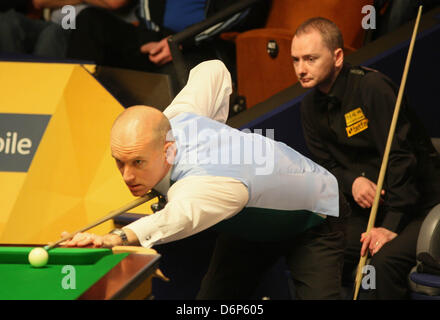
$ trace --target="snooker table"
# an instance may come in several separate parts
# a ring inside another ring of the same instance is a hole
[[[30,245],[20,245],[2,244],[0,248],[0,300],[71,300],[75,299],[86,300],[119,299],[151,299],[151,280],[158,267],[160,255],[151,249],[127,247],[114,247],[113,249],[99,248],[56,248],[49,250],[49,260],[47,265],[41,268],[32,267],[27,260],[28,253],[36,246]]]

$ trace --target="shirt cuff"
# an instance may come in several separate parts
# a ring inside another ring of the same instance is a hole
[[[341,175],[341,179],[342,191],[346,194],[352,195],[352,186],[355,179],[361,176],[361,175],[356,174],[347,170],[344,170]]]
[[[154,226],[155,224],[150,221],[153,216],[147,216],[139,219],[123,228],[129,229],[134,232],[138,239],[138,240],[142,247],[149,248],[151,247],[161,239],[162,235],[161,231],[157,230]]]
[[[381,226],[382,227],[396,233],[400,233],[401,226],[403,219],[404,213],[395,211],[388,211],[386,214]]]

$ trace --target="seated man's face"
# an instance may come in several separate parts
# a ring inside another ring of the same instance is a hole
[[[316,86],[319,88],[325,88],[331,84],[335,70],[335,59],[331,50],[325,45],[319,32],[315,30],[311,30],[310,32],[296,36],[292,39],[291,53],[294,69],[297,77],[303,88],[312,88]]]

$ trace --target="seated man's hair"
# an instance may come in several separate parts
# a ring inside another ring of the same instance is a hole
[[[339,48],[343,49],[344,47],[342,34],[340,30],[335,23],[325,18],[319,17],[314,17],[302,23],[297,29],[294,36],[299,36],[302,34],[308,33],[314,29],[320,33],[325,44],[331,51],[335,50]]]

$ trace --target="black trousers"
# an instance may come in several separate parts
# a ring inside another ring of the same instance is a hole
[[[203,279],[197,299],[247,299],[251,298],[261,279],[277,260],[280,256],[284,256],[293,278],[295,289],[295,297],[299,299],[341,299],[341,280],[345,242],[345,218],[349,213],[349,207],[341,197],[341,218],[327,217],[326,221],[319,225],[310,229],[300,236],[287,241],[275,243],[260,243],[245,241],[240,238],[224,234],[219,235],[207,273]]]
[[[410,271],[416,264],[416,248],[419,231],[424,218],[427,214],[421,214],[416,217],[399,233],[397,237],[383,246],[380,251],[371,258],[369,265],[374,266],[375,278],[375,290],[372,286],[371,279],[369,280],[368,290],[361,290],[359,294],[359,299],[409,299],[408,276]],[[343,279],[344,283],[351,285],[353,280],[360,257],[361,244],[360,239],[362,233],[366,231],[369,215],[365,210],[356,208],[356,204],[352,203],[352,214],[347,223],[347,247],[344,262],[344,266]],[[376,226],[380,226],[379,211]]]

